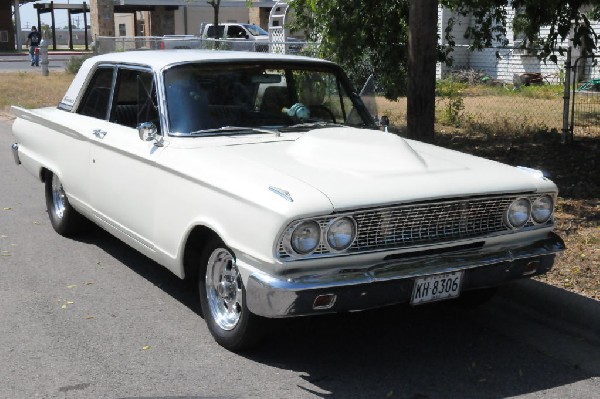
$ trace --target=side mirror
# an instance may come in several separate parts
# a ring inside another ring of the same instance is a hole
[[[381,117],[379,121],[379,125],[384,128],[384,130],[387,134],[388,130],[388,126],[390,125],[390,121],[388,116],[385,115]]]
[[[154,141],[154,146],[162,146],[163,142],[163,138],[158,134],[158,130],[155,124],[151,122],[145,122],[138,125],[137,128],[139,136],[142,141]]]

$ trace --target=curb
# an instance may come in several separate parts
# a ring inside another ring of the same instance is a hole
[[[517,303],[549,318],[558,322],[567,322],[592,332],[596,338],[600,339],[600,302],[591,298],[586,297],[534,280],[528,279],[524,279],[502,286],[497,294],[505,299]]]

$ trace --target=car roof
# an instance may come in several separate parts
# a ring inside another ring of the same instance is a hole
[[[148,66],[155,70],[160,70],[171,65],[190,62],[233,61],[253,60],[272,61],[300,61],[304,62],[311,61],[332,64],[328,61],[309,57],[266,53],[238,51],[193,50],[185,49],[179,50],[162,50],[134,51],[110,53],[90,58],[86,63],[90,66],[102,63],[108,63],[131,64]]]

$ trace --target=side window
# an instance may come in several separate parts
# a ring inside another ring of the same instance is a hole
[[[298,101],[311,109],[311,117],[315,119],[331,122],[346,122],[347,103],[343,99],[347,97],[344,92],[340,92],[341,87],[335,75],[327,72],[321,72],[303,71],[301,72],[294,72],[294,80],[297,93]]]
[[[151,72],[142,70],[121,68],[118,73],[117,80],[110,119],[111,122],[134,128],[141,123],[148,122],[153,122],[160,129],[159,117],[158,113],[155,81]]]
[[[114,68],[110,67],[101,67],[96,70],[89,84],[82,101],[77,111],[79,114],[101,119],[106,119],[107,115],[110,97]]]
[[[245,38],[246,34],[246,32],[242,27],[235,25],[230,25],[228,28],[227,33],[227,37],[230,38]]]
[[[215,25],[212,25],[208,27],[207,32],[207,37],[210,38],[215,38],[217,32],[214,26]],[[219,38],[223,38],[225,27],[224,25],[220,25],[218,26]]]

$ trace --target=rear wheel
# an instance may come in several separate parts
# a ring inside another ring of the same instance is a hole
[[[232,351],[246,349],[256,344],[261,336],[260,326],[261,322],[260,318],[250,312],[246,305],[246,292],[237,266],[232,251],[219,240],[212,240],[206,248],[201,258],[200,271],[198,278],[198,282],[202,311],[209,330],[217,342],[222,346]]]
[[[64,236],[70,236],[82,230],[87,221],[84,217],[75,210],[70,204],[60,180],[54,173],[48,172],[46,176],[45,185],[45,194],[47,210],[51,224],[56,232]]]

